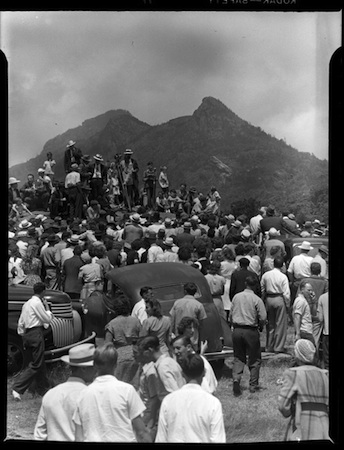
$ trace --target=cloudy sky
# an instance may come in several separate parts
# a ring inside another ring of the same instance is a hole
[[[328,82],[329,62],[333,53],[341,44],[341,12],[172,12],[40,12],[1,12],[1,48],[8,60],[9,70],[9,165],[24,162],[40,153],[46,141],[89,119],[112,109],[125,109],[140,120],[155,125],[180,116],[191,115],[205,96],[214,96],[243,119],[291,145],[300,151],[311,152],[321,159],[328,159]]]

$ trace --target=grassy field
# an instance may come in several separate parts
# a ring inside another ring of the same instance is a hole
[[[291,363],[291,358],[286,355],[280,355],[267,359],[263,359],[260,375],[260,383],[261,389],[255,393],[250,393],[248,389],[249,372],[246,366],[241,385],[243,394],[239,397],[234,397],[232,390],[232,358],[227,359],[222,378],[219,381],[216,395],[222,402],[227,443],[249,443],[283,441],[287,422],[279,412],[277,408],[277,398],[280,387],[277,383],[283,372]],[[8,381],[7,404],[7,439],[25,440],[32,440],[34,427],[41,403],[41,397],[33,398],[31,394],[27,392],[23,395],[21,402],[15,402],[11,396],[11,389],[12,381],[9,377]],[[56,384],[66,380],[69,374],[69,369],[62,363],[56,363],[48,366],[49,376],[52,382]],[[288,333],[287,347],[292,347],[292,328]],[[262,335],[261,344],[265,345],[264,335]]]

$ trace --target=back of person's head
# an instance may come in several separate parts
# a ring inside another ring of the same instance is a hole
[[[42,282],[38,282],[34,284],[33,289],[34,293],[36,294],[40,294],[46,290],[46,285]]]
[[[113,249],[113,239],[109,238],[104,238],[104,244],[106,248],[107,252],[108,251]]]
[[[320,263],[316,262],[312,262],[310,266],[310,270],[312,275],[320,275],[321,271],[321,267]]]
[[[109,374],[113,375],[116,365],[118,357],[118,354],[112,342],[108,342],[104,344],[96,347],[94,355],[94,366],[96,369],[98,375],[104,375]]]
[[[157,336],[144,336],[146,337],[139,338],[136,343],[137,346],[140,352],[142,352],[149,349],[153,349],[153,351],[158,351],[160,347],[159,342],[159,340]]]
[[[186,261],[190,259],[192,255],[191,250],[189,246],[181,246],[178,250],[177,254],[178,254],[179,259],[183,261]]]
[[[82,247],[80,245],[76,245],[73,251],[74,255],[79,256],[82,254]]]
[[[249,275],[250,276],[247,276],[245,280],[246,286],[252,289],[253,291],[256,287],[257,283],[257,279],[253,276]]]
[[[150,290],[152,290],[152,287],[150,286],[143,286],[140,290],[140,296],[143,297],[143,295],[147,293]]]
[[[195,379],[200,378],[203,376],[204,372],[204,364],[203,360],[201,356],[195,353],[191,353],[184,356],[180,362],[181,367],[184,374],[190,379]]]
[[[239,256],[240,254],[240,256],[245,254],[245,250],[244,243],[240,242],[240,244],[239,242],[237,246],[236,244],[235,251],[236,255]]]
[[[241,259],[240,257],[239,264],[241,268],[246,268],[248,267],[250,263],[249,259],[248,259],[244,257],[242,257]]]
[[[274,267],[277,268],[282,268],[284,263],[284,261],[283,257],[279,256],[277,256],[274,260]]]
[[[106,253],[106,249],[105,245],[101,244],[103,245],[97,245],[95,249],[95,257],[96,255],[99,259],[104,258],[104,257]]]
[[[199,245],[197,248],[197,253],[199,257],[205,257],[207,252],[207,248],[206,245]]]
[[[97,256],[96,253],[96,248],[97,246],[93,244],[92,243],[89,247],[89,254],[92,259],[94,257]]]
[[[227,260],[234,261],[235,259],[235,255],[232,249],[228,247],[224,247],[222,251],[222,256]]]
[[[113,308],[116,314],[116,316],[121,316],[119,315],[128,316],[130,313],[132,308],[131,307],[129,299],[124,296],[124,294],[119,294],[119,295],[115,300],[113,304]]]
[[[65,230],[64,232],[63,230],[61,237],[63,241],[66,241],[70,236],[71,238],[71,231]]]
[[[213,261],[209,266],[208,270],[210,274],[218,274],[220,270],[221,266],[221,265],[220,261],[216,260],[213,260]]]
[[[188,294],[193,296],[195,295],[197,291],[197,287],[196,284],[192,282],[189,282],[184,285],[184,291]]]
[[[177,329],[179,335],[183,335],[186,329],[192,325],[193,324],[195,328],[198,326],[198,322],[195,318],[187,316],[184,316],[179,322]]]

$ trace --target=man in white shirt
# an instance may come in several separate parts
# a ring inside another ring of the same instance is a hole
[[[147,301],[153,298],[153,292],[152,287],[148,286],[145,286],[140,289],[141,300],[135,304],[132,310],[131,315],[131,316],[135,317],[140,320],[141,326],[145,319],[147,319],[146,305],[146,301]]]
[[[321,265],[321,269],[320,276],[324,277],[324,278],[328,279],[328,268],[327,263],[329,254],[328,247],[324,245],[321,245],[318,250],[318,252],[313,259],[312,262],[317,262]]]
[[[160,410],[156,443],[164,442],[171,443],[225,443],[226,439],[221,402],[217,398],[203,390],[201,385],[204,374],[204,362],[200,355],[194,354],[189,354],[183,359],[182,367],[184,375],[187,380],[187,384],[180,389],[166,396],[162,402]]]
[[[61,360],[68,364],[71,370],[71,375],[66,382],[59,384],[50,390],[44,395],[34,430],[34,440],[61,441],[75,441],[75,425],[72,418],[76,408],[77,402],[88,383],[93,382],[94,373],[93,360],[95,348],[94,344],[80,344],[70,349],[69,354],[61,357]]]
[[[41,390],[46,390],[49,384],[47,378],[44,357],[45,346],[44,339],[43,330],[48,327],[54,316],[50,310],[44,297],[46,288],[44,282],[38,282],[33,287],[34,295],[23,305],[17,328],[18,334],[22,336],[24,348],[31,353],[31,360],[24,370],[16,377],[12,387],[12,394],[15,400],[21,400],[21,396],[29,387],[35,379],[37,382],[37,388]]]
[[[95,442],[151,442],[151,437],[145,425],[141,416],[146,408],[133,386],[128,383],[120,381],[113,375],[116,367],[118,354],[114,346],[110,341],[97,347],[94,354],[94,365],[98,376],[82,393],[73,416],[76,433],[76,441]]]
[[[78,171],[78,165],[75,163],[74,162],[71,166],[71,171],[66,175],[65,180],[65,188],[69,188],[73,186],[76,186],[79,182],[80,184],[80,174]]]
[[[315,340],[313,334],[313,326],[309,303],[308,300],[311,300],[313,295],[315,295],[311,284],[306,280],[302,280],[300,284],[300,293],[296,298],[293,305],[293,316],[295,331],[295,340],[304,339],[309,339],[316,347]]]
[[[167,237],[163,242],[165,249],[163,253],[159,253],[157,257],[157,262],[179,262],[179,258],[177,253],[179,248],[175,245],[172,237]]]
[[[288,313],[287,311],[290,306],[290,293],[289,282],[287,276],[281,272],[284,262],[283,257],[279,256],[274,259],[274,269],[271,270],[264,273],[261,279],[261,285],[262,299],[265,300],[265,304],[267,312],[267,318],[268,322],[267,327],[267,336],[266,351],[269,352],[281,353],[285,351],[285,345],[287,336],[288,320]]]
[[[192,345],[190,337],[183,335],[179,335],[172,341],[172,345],[174,353],[177,359],[177,361],[181,366],[184,356],[191,354],[196,354],[196,353]],[[203,360],[204,366],[204,376],[202,380],[201,386],[207,393],[213,394],[217,388],[218,382],[215,375],[212,367],[206,358],[200,355]]]
[[[296,293],[302,279],[310,277],[311,273],[310,266],[314,258],[308,255],[309,251],[313,249],[309,241],[303,241],[301,245],[297,246],[299,247],[301,252],[299,255],[295,255],[291,260],[287,272],[288,277],[291,283],[291,303],[292,305],[296,295]]]
[[[147,261],[148,263],[152,263],[157,262],[158,254],[162,255],[163,254],[163,250],[156,242],[156,233],[151,231],[148,232],[148,236],[147,238],[150,243],[150,246],[147,253]]]

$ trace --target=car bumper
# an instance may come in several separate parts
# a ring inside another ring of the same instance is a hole
[[[60,360],[61,356],[68,354],[69,350],[74,347],[78,345],[88,343],[93,343],[94,345],[95,341],[96,333],[92,331],[92,334],[86,338],[82,340],[67,346],[50,350],[45,351],[44,355],[45,357],[45,362],[47,363],[51,363],[56,362]]]
[[[209,361],[211,361],[223,359],[230,357],[233,357],[233,348],[228,347],[224,346],[222,350],[223,351],[211,352],[205,352],[203,356]]]

